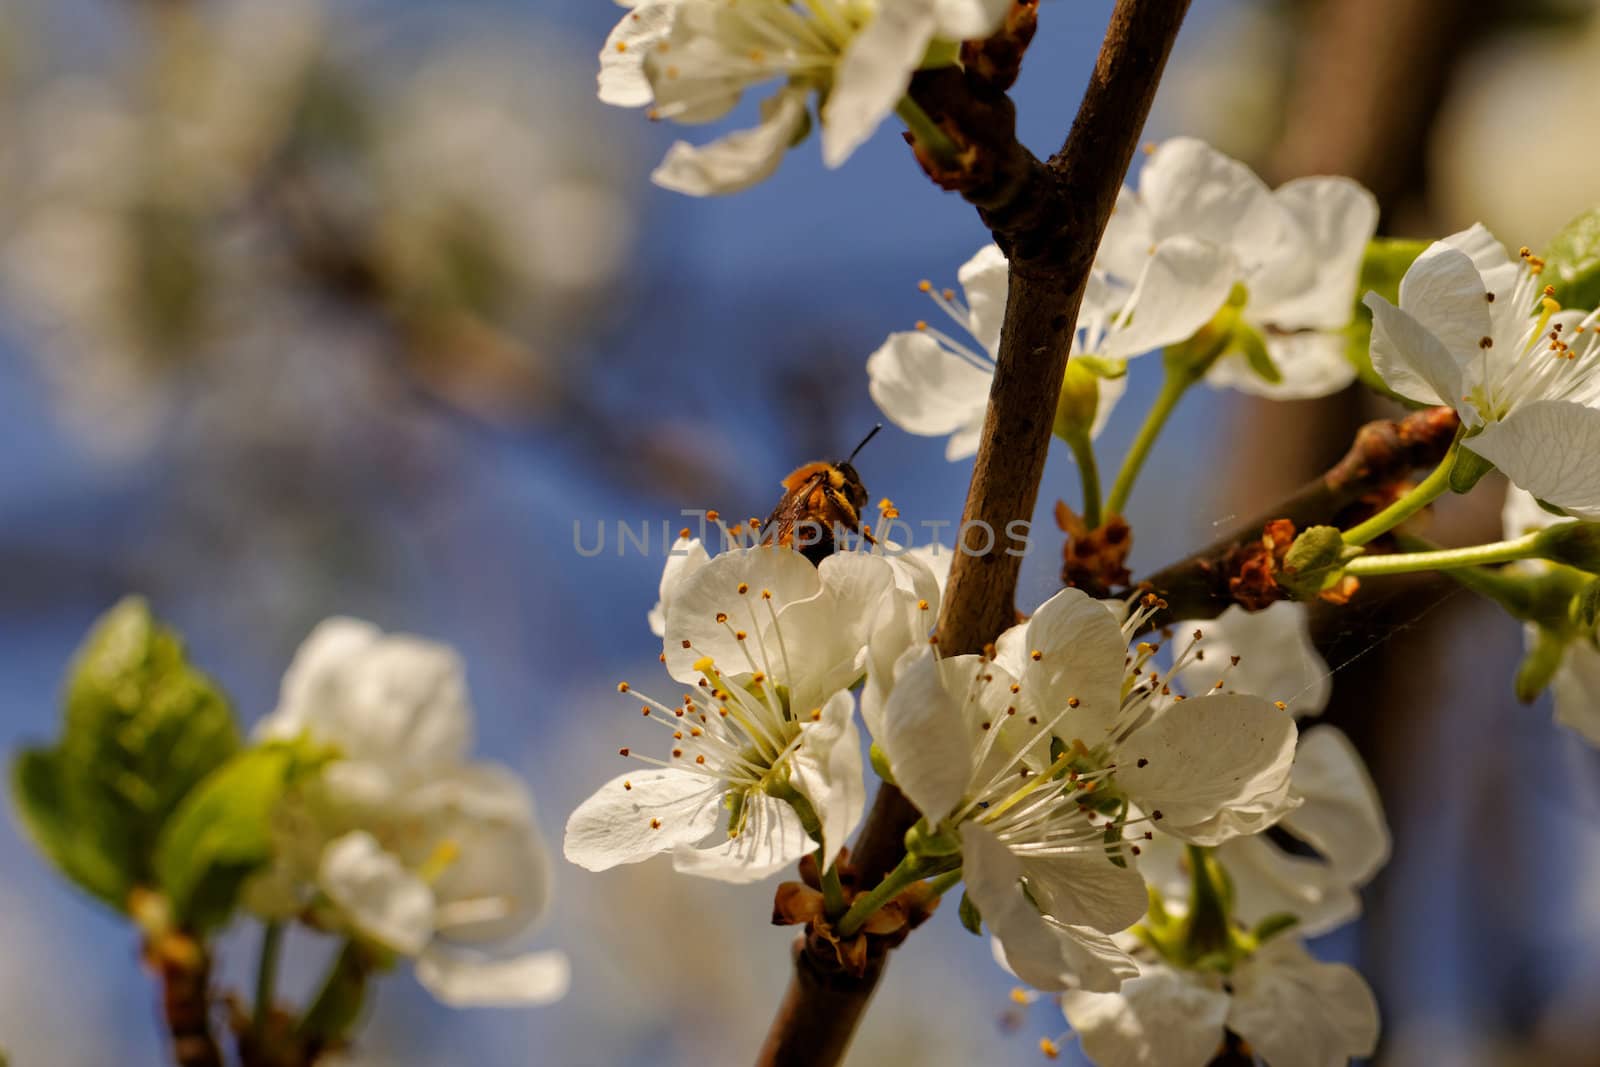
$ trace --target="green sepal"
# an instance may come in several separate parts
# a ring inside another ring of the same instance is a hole
[[[1536,538],[1536,554],[1541,558],[1572,567],[1590,574],[1600,574],[1600,523],[1571,521],[1552,525],[1539,532]]]
[[[1300,922],[1299,917],[1291,913],[1284,912],[1269,915],[1258,922],[1251,931],[1251,936],[1258,945],[1263,944],[1279,934],[1296,927]]]
[[[904,843],[907,854],[919,860],[932,860],[959,855],[961,851],[960,837],[953,831],[945,829],[929,830],[926,820],[920,820],[904,835]]]
[[[1471,491],[1484,476],[1494,469],[1494,464],[1466,447],[1458,447],[1449,474],[1449,489],[1456,494],[1465,494]]]
[[[969,893],[963,891],[958,910],[958,916],[963,927],[975,936],[982,936],[982,917],[977,907],[972,901]]]
[[[1083,354],[1073,354],[1068,366],[1078,366],[1100,379],[1114,380],[1125,377],[1128,369],[1126,360]]]
[[[1262,334],[1253,327],[1241,321],[1234,327],[1231,350],[1243,357],[1254,374],[1271,384],[1280,384],[1283,380],[1282,372],[1271,357]]]
[[[69,668],[61,739],[55,747],[24,751],[12,773],[15,797],[24,825],[41,849],[71,881],[117,910],[126,911],[131,890],[154,883],[153,855],[164,825],[195,785],[232,756],[239,746],[238,731],[226,700],[210,679],[189,664],[178,636],[155,621],[143,599],[127,598],[112,608],[92,628]]]
[[[1574,622],[1580,631],[1594,640],[1600,627],[1600,578],[1588,583],[1572,601],[1571,614]]]
[[[876,742],[872,742],[869,748],[869,759],[872,769],[883,782],[892,785],[896,784],[888,757]]]
[[[1517,699],[1524,704],[1532,704],[1548,686],[1563,662],[1566,650],[1566,643],[1561,636],[1541,627],[1536,629],[1533,643],[1516,672],[1514,686]]]
[[[1541,279],[1555,288],[1555,299],[1565,307],[1591,308],[1600,303],[1600,207],[1581,214],[1571,221],[1552,239],[1543,255],[1546,265]]]

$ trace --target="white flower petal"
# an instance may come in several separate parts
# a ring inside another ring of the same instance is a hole
[[[619,107],[640,107],[650,105],[654,94],[644,70],[644,58],[653,47],[665,39],[671,24],[673,2],[644,3],[623,16],[608,36],[599,57],[598,94],[602,102]]]
[[[1094,265],[1097,272],[1103,271],[1129,286],[1142,270],[1150,250],[1154,243],[1152,214],[1138,193],[1125,184],[1119,191],[1117,200],[1096,254]]]
[[[1349,882],[1320,859],[1289,853],[1259,834],[1235,838],[1219,846],[1216,855],[1229,874],[1235,889],[1234,917],[1250,926],[1270,916],[1288,914],[1297,917],[1296,934],[1309,937],[1326,933],[1358,917],[1362,901]],[[1189,880],[1174,866],[1176,896],[1185,892]],[[1152,851],[1147,841],[1140,861]]]
[[[1592,745],[1600,746],[1600,651],[1587,641],[1577,640],[1568,645],[1563,662],[1552,680],[1551,689],[1555,707],[1555,722],[1577,732]]]
[[[958,270],[958,280],[962,286],[969,312],[968,329],[985,353],[992,356],[997,352],[1009,289],[1009,263],[997,245],[989,244],[979,251]]]
[[[458,942],[482,943],[503,941],[529,929],[543,914],[550,898],[551,861],[523,782],[506,768],[481,763],[424,786],[397,807],[397,816],[415,832],[416,846],[396,846],[413,870],[447,855],[452,859],[431,882],[437,906],[436,926],[439,936]]]
[[[1501,242],[1481,223],[1474,223],[1471,227],[1442,239],[1440,243],[1465,253],[1471,260],[1485,282],[1485,287],[1496,294],[1497,304],[1509,296],[1520,272],[1521,264],[1510,257]]]
[[[1517,486],[1583,519],[1600,520],[1600,461],[1600,409],[1566,401],[1539,400],[1517,407],[1503,420],[1487,425],[1481,434],[1471,438],[1468,447],[1494,464]]]
[[[799,816],[788,803],[760,793],[747,793],[745,800],[745,823],[738,836],[707,847],[680,844],[673,852],[673,867],[680,872],[735,884],[744,884],[761,880],[782,869],[797,863],[816,847],[805,831]]]
[[[986,408],[992,373],[947,350],[931,335],[916,330],[892,334],[868,359],[869,394],[890,421],[908,433],[937,437],[981,424]]]
[[[685,578],[697,571],[711,559],[699,538],[684,538],[680,537],[669,550],[658,589],[658,601],[648,618],[652,633],[659,637],[665,637],[666,617],[678,584]]]
[[[825,704],[817,721],[802,724],[803,740],[793,757],[791,765],[794,785],[808,800],[821,821],[822,850],[825,863],[831,863],[839,849],[854,830],[864,811],[866,794],[859,733],[854,720],[854,701],[848,691],[840,691]]]
[[[1252,294],[1250,314],[1287,329],[1338,330],[1347,324],[1352,316],[1360,270],[1368,242],[1375,232],[1379,214],[1376,198],[1356,181],[1340,177],[1310,177],[1288,181],[1271,195],[1296,219],[1302,230],[1302,254],[1312,262],[1315,272],[1312,282],[1263,307]]]
[[[1459,367],[1478,358],[1480,339],[1493,333],[1484,280],[1468,255],[1442,242],[1435,242],[1417,258],[1403,277],[1399,289],[1399,306],[1413,317],[1443,345]]]
[[[1170,705],[1115,748],[1116,782],[1142,811],[1162,814],[1157,827],[1193,844],[1214,845],[1238,833],[1241,823],[1221,817],[1230,814],[1274,819],[1283,813],[1277,799],[1286,794],[1295,751],[1296,731],[1292,718],[1263,699],[1246,695],[1218,693]]]
[[[773,613],[822,594],[822,583],[816,568],[796,550],[764,545],[723,552],[678,583],[663,645],[666,667],[673,678],[687,685],[696,685],[701,676],[693,665],[707,655],[715,661],[719,670],[740,673],[751,669],[746,657],[757,654],[749,643],[774,649],[777,641],[755,636],[771,631]],[[740,630],[747,634],[746,642],[736,639]],[[772,594],[771,602],[763,601],[764,591]]]
[[[1080,739],[1092,747],[1100,741],[1118,714],[1121,700],[1120,689],[1127,644],[1117,620],[1104,605],[1076,588],[1057,592],[1036,611],[1027,624],[1021,680],[1023,694],[1052,719],[1076,699],[1079,705],[1065,715],[1054,731],[1065,740]]]
[[[1358,753],[1343,732],[1324,724],[1301,734],[1290,786],[1305,802],[1283,818],[1282,827],[1316,848],[1338,874],[1353,885],[1365,884],[1390,857],[1390,835],[1376,788]]]
[[[1099,1067],[1205,1067],[1220,1046],[1229,1004],[1228,994],[1164,968],[1154,968],[1124,982],[1119,993],[1102,994],[1071,992],[1062,997],[1063,1013],[1078,1036],[1085,1053]]]
[[[1029,855],[1021,856],[1021,868],[1032,896],[1039,909],[1052,918],[1068,925],[1092,928],[1109,934],[1124,930],[1144,917],[1149,903],[1143,877],[1133,866],[1119,867],[1104,854],[1082,853],[1045,858]]]
[[[1373,315],[1369,353],[1373,368],[1391,390],[1403,397],[1427,405],[1450,404],[1460,410],[1464,404],[1461,372],[1450,352],[1422,323],[1375,292],[1370,292],[1362,299]]]
[[[1028,899],[1021,888],[1022,865],[996,836],[978,824],[967,822],[961,826],[963,871],[966,890],[1000,947],[1004,965],[1025,982],[1039,989],[1053,991],[1073,989],[1112,990],[1137,971],[1131,960],[1108,938],[1093,930],[1049,922]]]
[[[881,0],[875,17],[848,43],[836,69],[834,86],[823,109],[822,149],[825,166],[839,167],[893,111],[905,93],[935,31],[935,16],[931,0]]]
[[[1145,165],[1139,180],[1139,194],[1154,216],[1156,240],[1179,232],[1251,255],[1257,262],[1243,261],[1239,265],[1247,274],[1274,249],[1298,237],[1298,229],[1289,213],[1274,200],[1268,188],[1247,166],[1226,156],[1197,139],[1178,136],[1160,144]]]
[[[975,455],[978,450],[983,427],[983,418],[981,414],[974,421],[951,434],[946,446],[945,459],[950,462],[957,462]]]
[[[949,41],[961,41],[988,37],[998,30],[1014,0],[935,0],[935,19],[938,36]]]
[[[697,146],[681,141],[675,143],[652,175],[652,181],[661,187],[691,196],[722,195],[741,191],[759,183],[772,175],[807,121],[806,92],[802,89],[785,89],[762,104],[762,122],[755,127],[731,133],[709,144]]]
[[[1101,354],[1109,358],[1127,358],[1187,339],[1210,320],[1227,298],[1239,271],[1228,247],[1182,234],[1161,240],[1150,253],[1136,286],[1138,297],[1137,311],[1126,326],[1111,331]]]
[[[592,871],[603,871],[622,864],[639,862],[682,845],[701,842],[717,828],[724,813],[721,790],[711,778],[687,771],[661,769],[620,776],[609,781],[577,808],[568,819],[564,841],[564,856],[571,862]]]
[[[410,871],[365,831],[355,831],[331,842],[323,852],[317,875],[318,886],[358,934],[403,956],[417,956],[433,937],[434,929],[434,897],[427,883]]]
[[[1189,694],[1209,693],[1216,681],[1224,679],[1227,690],[1285,702],[1294,716],[1317,715],[1326,707],[1332,688],[1330,668],[1311,642],[1308,607],[1300,602],[1278,601],[1263,611],[1249,612],[1234,604],[1213,620],[1185,620],[1172,624],[1175,632],[1185,636],[1199,630],[1206,659],[1192,662],[1177,674]],[[1223,671],[1237,655],[1238,663]]]
[[[535,952],[503,959],[484,958],[429,946],[417,960],[414,970],[419,983],[442,1003],[456,1008],[533,1006],[554,1002],[564,997],[570,986],[571,968],[566,954],[556,951]]]
[[[1264,334],[1268,353],[1283,377],[1279,383],[1270,382],[1255,373],[1243,356],[1234,351],[1218,361],[1207,371],[1206,381],[1214,387],[1231,387],[1247,394],[1278,400],[1317,398],[1332,395],[1349,386],[1356,378],[1356,370],[1345,356],[1345,339],[1341,333],[1308,330],[1285,334]]]
[[[946,687],[945,674],[970,680],[976,657],[961,657],[941,662],[933,650],[924,648],[898,675],[883,711],[882,733],[875,739],[889,761],[899,787],[930,823],[935,826],[956,808],[972,777],[972,745],[960,704]]]
[[[1316,962],[1293,938],[1281,937],[1268,942],[1253,958],[1240,965],[1233,974],[1234,995],[1227,1022],[1271,1067],[1338,1067],[1353,1057],[1369,1055],[1376,1047],[1379,1025],[1376,1001],[1361,975],[1347,965]]]
[[[1565,520],[1564,518],[1545,510],[1532,494],[1514,485],[1508,485],[1502,512],[1503,536],[1508,539],[1513,539]]]

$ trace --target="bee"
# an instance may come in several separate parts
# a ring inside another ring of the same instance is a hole
[[[880,424],[867,434],[845,460],[832,463],[821,461],[804,464],[781,481],[785,494],[761,526],[761,541],[796,548],[815,565],[835,551],[835,530],[842,528],[872,540],[870,531],[861,525],[861,513],[868,501],[867,491],[852,462],[862,449],[882,428]]]

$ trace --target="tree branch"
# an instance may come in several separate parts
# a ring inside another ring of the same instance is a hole
[[[1016,140],[1012,103],[982,69],[945,70],[916,76],[912,95],[966,150],[961,173],[938,172],[918,153],[930,175],[974,204],[1011,262],[1008,300],[986,418],[963,516],[968,546],[982,554],[955,553],[939,621],[938,644],[946,655],[979,651],[1016,620],[1015,589],[1026,538],[1011,533],[1013,522],[1031,520],[1051,438],[1055,407],[1092,262],[1187,8],[1189,0],[1119,0],[1077,117],[1061,151],[1043,164]],[[878,946],[863,978],[833,975],[802,951],[794,977],[757,1062],[761,1065],[836,1063],[843,1054],[883,968],[887,947]],[[870,887],[903,856],[903,837],[918,815],[896,788],[882,786],[852,855],[859,885]],[[981,521],[993,532],[993,544],[983,545]]]
[[[1399,420],[1377,420],[1360,427],[1347,454],[1328,471],[1270,509],[1244,523],[1232,533],[1148,577],[1141,583],[1168,601],[1170,618],[1214,618],[1239,599],[1231,582],[1237,577],[1238,548],[1259,537],[1270,522],[1287,519],[1298,528],[1331,521],[1342,511],[1360,501],[1363,496],[1382,489],[1419,468],[1438,465],[1453,440],[1460,421],[1452,408],[1438,407],[1415,412]]]

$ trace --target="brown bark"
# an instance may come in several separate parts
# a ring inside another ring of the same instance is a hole
[[[979,651],[1016,619],[1015,590],[1025,539],[1013,536],[1007,526],[1033,515],[1076,317],[1094,256],[1188,5],[1187,0],[1119,0],[1080,110],[1061,151],[1043,164],[1016,141],[1010,101],[983,79],[950,69],[918,78],[912,91],[927,112],[974,150],[978,163],[948,182],[975,205],[1012,263],[1008,301],[986,419],[963,517],[963,523],[987,523],[994,539],[980,555],[956,552],[938,626],[939,647],[948,654]],[[760,1065],[836,1063],[841,1058],[887,960],[874,960],[864,979],[834,975],[802,951],[797,957],[795,975],[756,1063]],[[881,788],[852,856],[865,886],[898,863],[916,812],[897,789]],[[982,527],[968,526],[965,542],[975,550],[984,548]]]
[[[1230,563],[1237,547],[1261,535],[1264,527],[1275,520],[1288,519],[1300,530],[1309,525],[1331,523],[1337,514],[1367,495],[1406,477],[1414,470],[1439,464],[1451,444],[1460,421],[1448,406],[1421,410],[1398,420],[1377,420],[1362,426],[1345,456],[1327,472],[1279,503],[1239,526],[1236,531],[1146,578],[1143,583],[1169,603],[1168,618],[1214,618],[1237,600],[1230,585]]]

